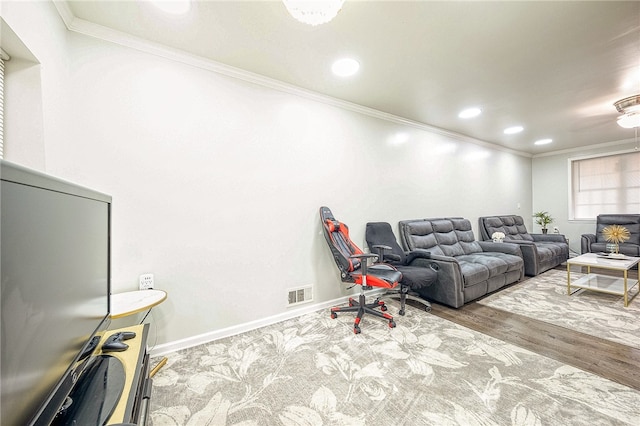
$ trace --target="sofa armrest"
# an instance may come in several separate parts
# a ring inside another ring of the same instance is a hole
[[[514,244],[516,244],[520,246],[535,246],[534,242],[529,240],[522,240],[510,239],[506,238],[502,241],[505,243]]]
[[[421,252],[429,253],[429,257],[415,257],[409,265],[412,266],[428,267],[434,270],[438,271],[438,281],[462,286],[463,284],[460,265],[457,259],[453,257],[435,254],[419,249],[414,252]]]
[[[554,242],[565,243],[567,242],[565,236],[562,234],[530,234],[535,242]]]
[[[464,304],[464,280],[458,260],[454,257],[435,254],[431,254],[430,258],[415,257],[410,266],[414,266],[429,267],[437,271],[437,278],[435,283],[423,290],[424,294],[423,296],[452,307],[457,308]]]
[[[596,235],[594,234],[582,234],[581,239],[581,254],[590,253],[591,251],[591,244],[596,242]]]
[[[518,256],[522,258],[522,253],[519,245],[517,244],[505,242],[500,243],[496,242],[484,241],[478,241],[478,243],[484,252],[499,252]]]
[[[421,249],[417,249],[419,250],[409,251],[411,252],[406,252],[405,264],[409,265],[410,264],[416,259],[420,258],[423,259],[431,259],[431,252]]]
[[[425,267],[431,267],[432,269],[439,270],[440,268],[449,269],[453,268],[460,269],[459,262],[453,257],[435,254],[432,253],[423,249],[419,249],[409,252],[415,255],[407,265]]]

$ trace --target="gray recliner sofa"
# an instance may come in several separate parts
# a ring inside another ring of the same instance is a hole
[[[608,252],[606,245],[610,244],[605,238],[602,233],[603,229],[614,224],[622,226],[628,229],[630,233],[630,239],[624,242],[619,244],[619,252],[629,256],[640,257],[640,214],[602,214],[597,216],[596,223],[596,234],[583,234],[581,237],[581,250],[582,254],[589,253]]]
[[[399,221],[399,225],[402,244],[407,251],[425,250],[432,253],[428,263],[435,263],[439,266],[437,282],[426,288],[423,296],[440,303],[457,308],[464,304],[510,284],[520,281],[524,276],[524,264],[520,248],[517,244],[476,241],[470,221],[463,218],[453,217],[451,218],[436,218]]]
[[[560,234],[532,234],[528,233],[522,217],[517,215],[505,215],[501,216],[479,217],[479,229],[482,240],[491,242],[494,231],[505,233],[504,242],[519,244],[523,256],[525,267],[525,275],[534,276],[553,268],[565,262],[569,257],[569,246],[564,235]]]

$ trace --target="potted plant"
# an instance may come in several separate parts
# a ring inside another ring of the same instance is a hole
[[[533,214],[533,216],[535,219],[535,223],[541,226],[543,235],[544,234],[546,234],[548,230],[546,226],[550,224],[553,222],[553,218],[545,211],[541,211]]]

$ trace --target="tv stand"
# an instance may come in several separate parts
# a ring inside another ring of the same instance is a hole
[[[130,348],[121,352],[107,352],[108,355],[118,358],[123,364],[126,376],[123,393],[106,425],[113,425],[124,423],[130,423],[142,426],[146,425],[152,385],[149,375],[150,369],[149,355],[147,351],[147,339],[149,327],[148,323],[110,331],[104,335],[100,345],[104,343],[109,336],[118,332],[131,331],[136,333],[135,337],[125,341]]]
[[[142,324],[117,330],[107,331],[101,338],[89,360],[86,368],[79,378],[67,399],[68,406],[56,419],[52,425],[102,424],[107,425],[146,425],[151,391],[150,364],[146,346],[149,324]],[[126,331],[135,332],[135,337],[127,339],[128,348],[116,352],[101,349],[103,344],[114,334]]]

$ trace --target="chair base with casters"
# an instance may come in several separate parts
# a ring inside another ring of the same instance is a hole
[[[416,292],[411,289],[416,287],[415,282],[419,282],[419,289],[423,286],[426,281],[427,286],[435,282],[437,274],[437,270],[430,267],[415,266],[393,265],[404,275],[398,286],[400,287],[386,291],[385,296],[399,300],[400,304],[400,309],[398,314],[404,316],[406,308],[406,300],[412,300],[424,306],[425,312],[430,312],[432,309],[431,303],[423,298]],[[373,247],[379,251],[378,261],[385,258],[383,252],[388,251],[390,247],[377,245]]]
[[[372,303],[366,303],[365,290],[372,289],[363,287],[357,301],[353,298],[349,298],[348,306],[336,307],[332,307],[330,317],[336,320],[338,312],[357,312],[356,318],[354,322],[354,334],[361,334],[360,323],[365,314],[370,314],[387,320],[389,328],[395,328],[396,324],[392,316],[386,312],[388,308],[384,302],[378,296]],[[376,310],[378,307],[380,311]]]
[[[402,278],[402,274],[391,265],[379,263],[369,266],[367,261],[377,258],[377,255],[364,253],[350,240],[348,227],[335,219],[329,208],[320,207],[320,217],[324,235],[340,273],[342,281],[362,286],[358,299],[349,298],[349,306],[331,308],[331,318],[337,318],[337,312],[356,312],[356,317],[354,323],[354,333],[361,333],[360,324],[364,315],[369,314],[387,320],[390,328],[394,328],[396,324],[392,315],[387,313],[387,306],[379,297],[370,303],[366,302],[366,291],[376,288],[394,289]]]
[[[422,305],[425,312],[431,312],[432,306],[430,302],[422,298],[416,293],[411,291],[409,286],[401,286],[401,288],[396,290],[388,291],[385,293],[384,297],[388,297],[396,299],[400,302],[401,307],[398,313],[399,315],[404,316],[406,312],[406,300],[411,300],[416,302]]]

